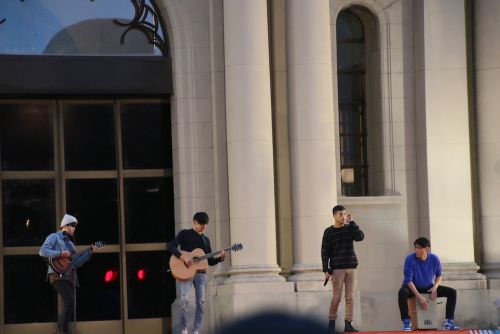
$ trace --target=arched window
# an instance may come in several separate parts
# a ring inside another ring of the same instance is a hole
[[[368,184],[367,139],[366,109],[366,92],[365,85],[366,77],[365,54],[365,35],[362,22],[359,17],[349,10],[343,10],[338,16],[336,25],[337,33],[338,106],[339,116],[341,183],[342,194],[348,196],[364,196],[369,193]]]

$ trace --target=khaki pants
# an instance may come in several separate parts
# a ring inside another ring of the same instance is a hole
[[[356,269],[335,269],[332,274],[331,278],[333,287],[333,296],[330,307],[329,318],[331,320],[337,320],[337,313],[341,298],[344,282],[345,284],[345,299],[346,303],[345,312],[345,321],[352,321],[353,315],[353,293],[355,285],[356,277]]]

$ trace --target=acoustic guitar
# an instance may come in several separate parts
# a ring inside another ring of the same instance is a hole
[[[72,268],[72,257],[60,257],[62,256],[54,258],[49,258],[48,261],[49,266],[58,274],[61,275],[68,273]],[[102,241],[98,241],[93,244],[94,245],[96,249],[101,248],[106,244]],[[81,252],[80,251],[79,256],[84,254],[92,250],[92,245]]]
[[[177,256],[172,255],[170,259],[170,269],[174,278],[180,281],[187,281],[192,279],[198,271],[205,271],[208,267],[208,259],[218,255],[223,251],[221,250],[206,254],[201,248],[197,248],[190,252],[180,250],[180,252],[193,258],[193,262],[191,266],[187,266],[182,259],[175,257]],[[240,243],[236,243],[230,247],[224,249],[225,252],[233,251],[234,252],[241,250],[244,246]]]

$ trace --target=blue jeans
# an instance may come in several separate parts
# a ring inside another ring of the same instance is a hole
[[[195,289],[196,303],[196,307],[194,319],[194,324],[193,331],[200,331],[203,315],[203,310],[205,298],[206,280],[206,273],[197,273],[193,279],[193,280],[179,282],[179,285],[181,297],[181,325],[183,329],[188,329],[189,299],[189,294],[193,285]]]

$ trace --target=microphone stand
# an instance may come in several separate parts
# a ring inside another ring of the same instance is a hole
[[[77,308],[76,301],[77,303],[76,296],[76,286],[78,282],[77,270],[78,269],[74,268],[74,275],[73,294],[74,299],[73,316],[73,334],[76,334],[77,332],[77,323],[76,325],[77,320],[76,316],[77,312]],[[72,236],[73,240],[73,244],[76,252],[76,240],[74,235]]]
[[[76,279],[77,281],[76,272],[76,268],[75,270],[75,284],[73,285],[74,299],[74,307],[73,314],[74,318],[73,325],[74,331],[73,329],[74,334],[76,334],[77,333],[76,328],[77,324],[76,313],[77,308],[76,303]]]

